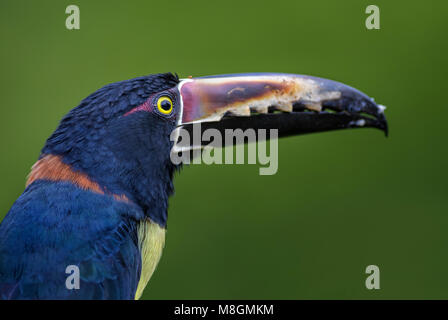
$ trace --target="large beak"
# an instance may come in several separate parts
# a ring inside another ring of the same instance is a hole
[[[353,88],[334,81],[308,76],[288,74],[268,73],[258,73],[254,74],[241,74],[182,79],[178,85],[181,103],[181,110],[178,120],[178,127],[191,131],[194,124],[201,123],[201,131],[212,128],[222,131],[226,129],[278,129],[278,137],[308,133],[350,128],[376,128],[382,130],[387,135],[388,128],[384,112],[385,107],[375,103],[373,99]]]

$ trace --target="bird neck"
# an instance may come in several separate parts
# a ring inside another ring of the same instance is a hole
[[[52,169],[52,161],[44,161],[45,167],[39,164],[40,172],[61,177],[72,177],[77,184],[85,186],[88,190],[96,192],[100,190],[111,194],[123,196],[140,207],[147,217],[161,226],[165,228],[167,220],[168,198],[174,192],[173,181],[173,175],[177,167],[170,160],[171,145],[170,136],[174,126],[150,116],[145,112],[137,112],[126,117],[119,117],[99,126],[96,130],[85,131],[79,130],[75,131],[61,125],[48,140],[42,151],[41,160],[50,155],[57,156],[62,164]],[[54,174],[55,170],[65,173]]]
[[[113,197],[117,201],[135,204],[141,208],[147,218],[162,227],[166,227],[167,219],[168,198],[173,192],[173,187],[172,178],[175,168],[167,166],[164,172],[162,168],[156,169],[151,165],[147,166],[146,171],[143,164],[133,170],[120,170],[118,175],[119,179],[115,180],[111,179],[109,175],[113,170],[106,171],[104,167],[101,171],[107,179],[101,179],[98,174],[93,176],[89,173],[81,170],[72,164],[68,164],[66,160],[60,155],[49,154],[43,156],[34,164],[26,182],[26,187],[37,181],[42,180],[56,182],[68,182],[83,190]]]
[[[97,183],[92,180],[88,175],[74,170],[68,165],[63,162],[61,157],[56,155],[45,155],[34,164],[30,173],[27,179],[26,186],[30,185],[34,182],[40,180],[44,180],[56,182],[69,182],[81,189],[101,194],[107,194],[113,196],[117,201],[131,202],[125,194],[114,194],[107,191],[107,189],[103,188]]]

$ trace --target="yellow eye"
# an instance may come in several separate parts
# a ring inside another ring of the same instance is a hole
[[[168,97],[167,96],[163,96],[159,98],[158,99],[157,104],[157,108],[160,113],[167,115],[171,113],[173,109],[173,104],[172,100]]]

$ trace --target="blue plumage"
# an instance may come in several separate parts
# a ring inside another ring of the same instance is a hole
[[[173,191],[172,177],[176,168],[168,158],[172,144],[169,137],[175,125],[175,118],[161,118],[153,112],[137,112],[125,115],[131,110],[146,102],[151,101],[153,95],[174,88],[178,82],[178,77],[171,74],[158,74],[107,85],[85,99],[65,116],[42,150],[38,165],[33,168],[27,188],[14,204],[0,226],[0,299],[134,299],[142,268],[141,245],[142,239],[138,229],[141,222],[148,221],[156,224],[162,228],[166,227],[168,200]],[[65,272],[68,265],[79,266],[81,283],[79,290],[68,290],[64,284],[68,276]]]
[[[29,186],[13,206],[0,226],[0,269],[1,273],[0,298],[43,299],[49,298],[68,299],[133,299],[141,268],[137,242],[136,227],[137,221],[143,218],[144,214],[137,206],[115,200],[112,196],[103,195],[81,190],[69,183],[59,182],[38,181]],[[64,272],[69,265],[79,266],[81,283],[79,290],[68,290],[64,284],[68,275]]]
[[[173,190],[172,176],[176,167],[171,163],[169,156],[172,145],[169,137],[175,125],[174,121],[167,121],[152,113],[140,112],[124,117],[125,113],[145,102],[151,94],[161,92],[175,87],[179,79],[171,74],[158,74],[110,84],[100,89],[82,101],[80,105],[69,112],[61,121],[60,125],[48,140],[42,151],[42,155],[51,154],[62,155],[64,161],[74,169],[87,174],[102,186],[112,193],[126,195],[130,200],[139,204],[150,218],[161,225],[166,226],[167,201]]]

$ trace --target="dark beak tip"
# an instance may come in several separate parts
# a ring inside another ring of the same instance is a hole
[[[385,123],[382,127],[381,129],[384,133],[386,138],[390,137],[389,136],[389,131],[387,123]]]
[[[385,137],[388,138],[389,136],[389,131],[387,123],[386,124],[384,129]]]
[[[387,120],[384,114],[384,109],[380,109],[382,110],[377,114],[377,121],[379,125],[378,128],[382,130],[384,132],[386,139],[389,135],[389,128]]]

